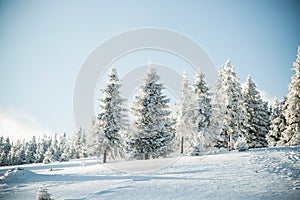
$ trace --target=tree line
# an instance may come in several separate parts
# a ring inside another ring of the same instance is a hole
[[[19,140],[15,143],[10,143],[9,138],[5,140],[0,136],[0,165],[21,164],[26,163],[60,161],[90,156],[96,156],[111,159],[123,158],[129,155],[136,159],[146,159],[164,157],[173,152],[179,152],[188,155],[199,155],[203,152],[216,148],[225,148],[229,150],[244,150],[250,148],[258,148],[270,146],[300,145],[300,47],[298,47],[297,57],[292,69],[296,71],[289,85],[289,91],[282,101],[276,98],[272,106],[262,99],[259,90],[249,75],[243,88],[236,74],[234,68],[229,60],[219,69],[218,78],[215,85],[210,89],[207,85],[204,74],[200,71],[196,71],[194,83],[191,83],[185,71],[181,85],[180,96],[173,107],[169,105],[170,99],[163,93],[164,87],[156,70],[153,66],[149,65],[136,94],[130,109],[125,106],[127,100],[122,97],[120,91],[122,84],[115,68],[111,68],[106,85],[101,91],[100,107],[101,111],[93,119],[87,133],[81,129],[71,138],[67,139],[65,134],[58,139],[57,135],[53,138],[45,136],[37,141],[34,136],[29,142]]]

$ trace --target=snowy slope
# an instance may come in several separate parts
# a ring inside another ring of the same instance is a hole
[[[15,170],[0,181],[0,199],[8,200],[13,199],[36,199],[36,193],[41,186],[48,189],[54,199],[152,199],[265,199],[300,199],[300,146],[294,147],[274,148],[253,150],[246,152],[234,152],[196,157],[181,157],[142,161],[127,161],[102,165],[97,159],[88,159],[84,160],[86,167],[81,167],[82,159],[63,163],[23,165],[24,170]],[[13,167],[1,167],[0,174],[1,175]]]

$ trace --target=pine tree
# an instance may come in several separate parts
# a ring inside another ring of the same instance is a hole
[[[199,146],[197,137],[198,126],[199,126],[196,115],[199,110],[197,110],[197,103],[195,94],[192,87],[190,83],[186,72],[184,72],[183,77],[179,100],[176,105],[176,109],[175,113],[176,119],[176,130],[175,128],[177,145],[179,146],[181,153],[187,154],[191,154],[195,151],[198,151],[194,153],[199,153]],[[200,121],[199,119],[199,123],[201,123]]]
[[[245,108],[243,104],[243,98],[241,90],[241,87],[233,67],[229,60],[225,63],[224,70],[224,86],[225,100],[224,98],[225,105],[225,109],[223,125],[224,131],[228,138],[228,143],[226,147],[230,150],[234,149],[234,145],[238,137],[244,137],[244,122],[246,119]]]
[[[69,147],[66,134],[65,132],[60,138],[59,143],[59,161],[69,161],[70,157],[69,152],[68,154],[69,150]]]
[[[75,134],[72,139],[71,152],[72,150],[71,154],[71,158],[73,159],[77,159],[81,158],[82,146],[82,138],[83,132],[84,132],[82,128],[80,127],[78,131]]]
[[[107,154],[109,158],[114,159],[118,157],[124,157],[124,142],[122,136],[127,129],[126,125],[127,121],[126,112],[127,111],[124,107],[124,103],[126,100],[121,97],[120,92],[121,83],[118,77],[117,72],[115,68],[111,68],[109,75],[108,82],[103,90],[102,88],[103,96],[100,100],[101,111],[98,115],[98,117],[94,125],[95,127],[93,133],[95,136],[96,141],[94,141],[94,145],[96,145],[97,152],[102,155]]]
[[[300,45],[298,48],[297,58],[295,62],[293,64],[294,68],[291,68],[296,72],[291,79],[291,83],[289,85],[289,92],[287,96],[286,105],[286,109],[284,109],[283,113],[286,119],[287,123],[285,131],[282,134],[281,140],[281,144],[285,144],[289,146],[295,145],[299,145],[300,143]]]
[[[57,133],[56,135],[55,133],[54,138],[52,138],[52,142],[50,148],[51,153],[52,151],[52,159],[56,161],[59,161],[60,154],[58,146],[58,142]]]
[[[285,130],[286,126],[286,121],[282,110],[286,100],[286,97],[284,101],[280,102],[279,99],[276,98],[272,107],[272,111],[270,119],[271,121],[270,129],[266,137],[268,142],[268,146],[273,147],[279,145],[279,142],[283,131]]]
[[[49,147],[45,154],[43,161],[44,164],[47,164],[52,162],[53,160],[52,152],[50,148],[51,147]]]
[[[213,137],[210,133],[209,131],[209,127],[211,122],[212,108],[211,103],[211,99],[209,89],[205,80],[205,78],[204,74],[200,71],[196,72],[196,77],[194,86],[194,90],[196,97],[197,104],[196,117],[196,123],[199,125],[197,126],[198,142],[197,149],[195,153],[199,155],[199,150],[204,148],[211,147],[212,145]]]
[[[8,157],[10,162],[9,164],[11,165],[15,165],[17,164],[17,160],[16,153],[17,145],[13,143],[11,148],[11,152],[10,150]]]
[[[259,148],[267,146],[266,136],[269,130],[270,122],[269,120],[270,116],[269,111],[268,104],[262,100],[259,92],[255,84],[249,75],[247,78],[246,84],[243,90],[244,102],[244,106],[245,104],[247,118],[246,123],[246,140],[249,148]]]
[[[173,137],[172,130],[172,123],[170,119],[170,113],[168,104],[170,100],[161,92],[164,88],[162,83],[158,83],[160,78],[155,69],[149,64],[146,74],[142,80],[142,84],[139,88],[139,94],[135,96],[135,101],[132,109],[132,113],[135,117],[134,126],[134,130],[135,134],[131,139],[129,143],[134,155],[138,159],[142,159],[157,158],[161,156],[166,156],[169,152],[169,145]]]
[[[10,142],[10,139],[11,138],[7,137],[4,144],[3,149],[7,157],[11,149],[11,145],[12,146]]]
[[[0,154],[0,166],[4,166],[8,165],[7,161],[7,157],[4,150],[2,150],[2,152]]]
[[[35,156],[37,151],[37,147],[36,138],[37,137],[33,136],[31,141],[25,146],[27,146],[26,151],[26,159],[28,163],[34,163],[36,161],[36,157]]]
[[[102,154],[101,150],[102,145],[99,145],[102,143],[99,143],[99,130],[98,130],[100,126],[99,125],[99,121],[94,117],[93,117],[89,126],[88,129],[87,141],[88,145],[88,154],[92,156],[95,156],[100,157]]]
[[[16,154],[18,159],[17,164],[22,165],[20,164],[25,164],[27,162],[26,158],[25,147],[26,149],[25,144],[24,142],[23,144]]]
[[[225,132],[224,129],[225,113],[226,109],[224,100],[225,98],[224,80],[225,74],[225,70],[223,65],[219,70],[218,73],[218,78],[216,83],[213,88],[211,104],[212,104],[212,113],[209,130],[213,140],[214,146],[218,148],[227,148],[228,142],[228,136]]]
[[[44,158],[45,151],[44,148],[45,150],[44,144],[45,146],[44,138],[40,139],[39,137],[38,140],[37,148],[35,156],[36,160],[35,162],[38,163],[42,163]]]

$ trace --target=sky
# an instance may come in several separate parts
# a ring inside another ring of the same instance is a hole
[[[287,86],[293,73],[290,69],[296,57],[297,47],[300,43],[300,28],[299,24],[300,14],[300,3],[296,0],[221,0],[153,1],[133,0],[123,1],[67,1],[30,1],[0,0],[0,135],[9,136],[13,138],[29,138],[34,134],[38,136],[47,133],[67,134],[72,135],[76,129],[73,113],[73,94],[76,80],[83,63],[94,49],[108,39],[123,32],[145,27],[155,27],[173,30],[190,37],[205,49],[218,69],[229,57],[242,84],[249,73],[253,80],[264,95],[264,99],[271,100],[275,97],[281,98],[289,92]],[[126,62],[135,65],[147,64],[150,56],[153,63],[163,60],[157,53],[146,51],[137,62],[135,56],[128,57]],[[103,84],[100,79],[99,86]],[[169,63],[174,64],[174,59]]]

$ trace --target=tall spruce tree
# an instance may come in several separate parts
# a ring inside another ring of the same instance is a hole
[[[244,137],[245,130],[244,123],[247,118],[245,112],[245,108],[243,104],[243,98],[241,90],[241,86],[239,82],[235,72],[234,73],[234,68],[228,59],[224,66],[224,80],[223,84],[225,97],[224,101],[225,105],[225,109],[223,125],[224,131],[228,138],[228,142],[226,146],[230,151],[235,148],[235,144],[239,137]]]
[[[249,148],[258,148],[267,146],[266,136],[269,130],[270,122],[269,117],[270,119],[268,104],[261,99],[260,93],[257,89],[256,85],[252,80],[250,76],[247,77],[245,88],[243,88],[244,104],[246,111],[247,119],[245,123],[246,127],[246,135],[245,133],[247,143]]]
[[[129,144],[133,152],[134,156],[138,159],[144,159],[157,158],[161,156],[166,156],[169,152],[169,145],[173,137],[172,128],[172,122],[170,118],[170,113],[168,104],[169,100],[163,93],[164,88],[163,84],[158,82],[160,78],[155,69],[149,64],[147,71],[144,77],[143,77],[141,86],[139,88],[139,93],[135,97],[135,101],[132,108],[132,113],[135,118],[133,124],[134,128],[134,136],[130,139]]]
[[[193,154],[193,153],[197,154],[199,151],[199,146],[197,133],[198,129],[198,124],[196,119],[197,117],[197,104],[195,92],[194,92],[187,75],[186,70],[183,74],[183,78],[181,87],[179,100],[176,104],[176,109],[175,113],[176,119],[176,138],[177,144],[180,148],[180,152],[186,154]]]
[[[271,122],[270,129],[266,137],[268,144],[268,146],[273,147],[279,145],[279,143],[282,133],[285,129],[286,127],[286,121],[282,110],[286,100],[286,97],[284,101],[278,101],[280,100],[276,98],[272,107],[272,110],[270,120]]]
[[[95,127],[93,133],[95,136],[94,145],[99,146],[96,148],[98,156],[101,154],[111,159],[115,159],[118,157],[124,157],[124,142],[122,138],[123,132],[127,130],[126,124],[127,120],[126,115],[126,110],[124,106],[125,99],[121,97],[120,90],[121,84],[117,74],[116,68],[112,67],[109,73],[108,82],[106,86],[102,89],[103,95],[100,100],[100,104],[101,110],[94,125]]]
[[[210,124],[211,118],[211,110],[212,108],[211,103],[211,99],[208,85],[206,83],[204,74],[200,71],[199,70],[196,74],[195,84],[194,85],[194,89],[196,97],[197,102],[197,106],[196,121],[198,125],[197,130],[197,132],[207,132],[207,130]]]
[[[198,141],[197,147],[195,150],[195,154],[199,154],[199,151],[203,150],[213,145],[213,137],[210,133],[209,128],[211,121],[212,110],[211,101],[211,95],[207,83],[206,83],[204,74],[200,71],[199,70],[196,74],[194,87],[194,91],[196,96],[196,117]]]
[[[211,117],[209,130],[213,140],[214,146],[218,148],[227,148],[228,142],[228,135],[225,133],[224,128],[225,113],[226,109],[224,100],[225,98],[224,79],[225,73],[224,66],[223,66],[219,69],[218,74],[218,78],[215,85],[214,86],[212,92],[212,98],[211,102],[212,108],[212,115]]]
[[[297,57],[296,61],[293,64],[294,68],[291,68],[296,72],[291,79],[291,83],[289,85],[289,92],[287,96],[286,105],[286,109],[284,109],[283,113],[286,119],[287,124],[285,130],[282,134],[281,140],[281,144],[284,144],[289,146],[298,145],[300,144],[300,46],[298,46],[298,50]]]

